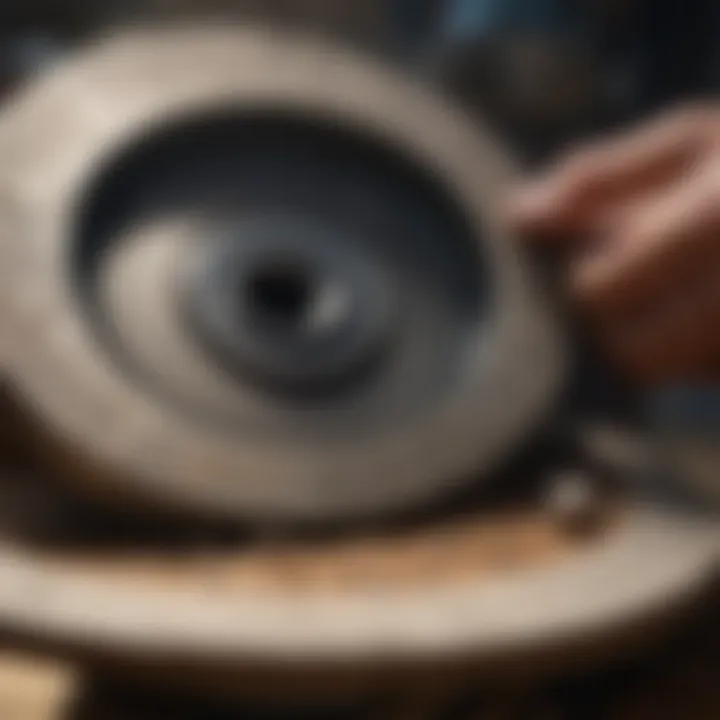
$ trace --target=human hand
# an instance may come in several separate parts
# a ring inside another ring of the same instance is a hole
[[[647,383],[707,380],[720,378],[720,104],[679,110],[620,136],[572,153],[540,178],[518,189],[510,204],[511,221],[521,231],[541,242],[564,242],[570,253],[569,278],[571,293],[610,357],[632,376]]]

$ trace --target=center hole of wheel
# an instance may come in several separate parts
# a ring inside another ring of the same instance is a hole
[[[319,282],[310,269],[297,263],[278,261],[268,262],[257,268],[251,274],[246,285],[247,299],[257,320],[290,330],[301,330],[306,324],[318,293]]]

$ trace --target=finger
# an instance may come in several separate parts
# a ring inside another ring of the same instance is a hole
[[[522,230],[544,235],[554,235],[586,229],[610,203],[661,185],[690,168],[717,129],[718,116],[715,110],[695,109],[681,112],[641,127],[619,138],[613,138],[571,155],[541,179],[518,189],[510,199],[509,214],[514,225]]]
[[[648,318],[644,325],[628,325],[605,338],[611,353],[634,377],[650,384],[684,381],[695,382],[718,378],[720,348],[720,263],[698,283],[694,292],[688,292],[675,298],[675,303],[668,303],[652,318]]]
[[[621,215],[611,236],[600,251],[580,259],[572,269],[572,282],[574,294],[589,312],[601,316],[640,313],[653,306],[664,295],[671,294],[674,289],[686,286],[689,280],[706,265],[716,263],[720,252],[720,165],[715,163],[665,192],[644,200]]]

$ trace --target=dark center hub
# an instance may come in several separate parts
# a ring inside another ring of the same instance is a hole
[[[244,228],[209,249],[205,246],[190,278],[190,319],[203,344],[227,364],[254,380],[269,382],[274,390],[309,392],[335,386],[340,379],[351,381],[377,352],[388,337],[391,312],[388,281],[381,269],[371,259],[350,244],[340,243],[329,233],[303,227],[297,223],[290,226]]]

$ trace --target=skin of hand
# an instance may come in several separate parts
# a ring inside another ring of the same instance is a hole
[[[637,128],[570,153],[547,172],[519,187],[512,195],[508,211],[512,225],[533,242],[559,244],[567,254],[569,291],[581,314],[596,334],[601,350],[634,380],[651,386],[676,382],[720,381],[720,104],[675,110]]]

